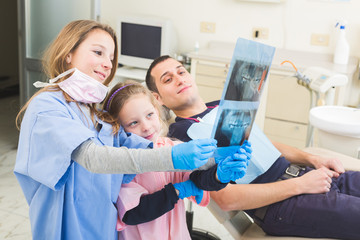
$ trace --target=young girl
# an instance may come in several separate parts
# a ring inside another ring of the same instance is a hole
[[[49,83],[39,83],[35,85],[45,87],[34,95],[21,110],[16,120],[20,123],[20,116],[25,112],[22,121],[16,162],[14,172],[22,188],[30,208],[29,213],[33,239],[117,239],[116,225],[117,213],[115,205],[122,181],[123,174],[95,174],[87,171],[84,167],[104,173],[140,173],[148,171],[165,171],[177,169],[191,169],[203,165],[212,154],[216,147],[214,140],[206,140],[202,142],[195,142],[189,145],[181,144],[173,147],[158,149],[138,149],[116,148],[111,146],[147,147],[149,142],[134,135],[130,137],[121,130],[114,136],[111,125],[101,120],[101,114],[96,108],[96,104],[102,101],[107,93],[107,86],[114,76],[116,71],[118,52],[116,34],[109,26],[91,20],[77,20],[66,25],[45,53],[44,62],[44,70],[51,79]],[[81,162],[82,166],[73,160]]]
[[[191,239],[187,228],[184,204],[181,198],[195,196],[196,202],[203,207],[209,203],[209,192],[203,191],[196,187],[193,181],[199,186],[208,190],[219,190],[226,186],[227,182],[238,176],[240,172],[244,175],[248,159],[245,153],[241,156],[235,155],[205,171],[197,171],[190,173],[150,172],[137,175],[131,182],[122,186],[117,203],[119,219],[117,226],[119,233],[119,239]],[[132,133],[152,141],[156,149],[167,146],[173,146],[178,143],[164,137],[164,124],[159,116],[159,107],[151,92],[139,83],[127,81],[129,82],[116,84],[104,102],[104,109],[108,111],[108,120],[112,122],[115,131],[122,126],[126,132]],[[228,164],[234,164],[228,168]]]

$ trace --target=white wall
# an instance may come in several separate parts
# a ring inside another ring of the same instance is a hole
[[[348,20],[347,31],[347,36],[350,46],[350,55],[360,58],[360,16],[360,0],[351,0],[342,2],[338,0],[285,0],[281,3],[260,3],[237,0],[119,0],[102,0],[101,13],[103,22],[108,23],[116,29],[117,16],[124,14],[136,14],[161,16],[172,20],[177,32],[179,41],[179,54],[193,51],[196,40],[200,43],[200,47],[206,47],[209,41],[214,40],[235,43],[238,37],[251,39],[253,27],[263,27],[269,29],[269,39],[262,42],[280,48],[294,50],[333,54],[338,32],[334,27],[337,20],[344,18]],[[349,96],[348,103],[355,106],[360,103],[360,81],[356,76],[352,83],[351,92]],[[310,44],[311,33],[330,35],[330,41],[328,46],[314,46]],[[216,22],[216,33],[200,33],[200,21]]]
[[[360,1],[354,0],[347,2],[337,2],[333,0],[285,0],[281,3],[254,3],[238,0],[184,0],[180,1],[170,0],[102,0],[102,21],[107,23],[116,28],[116,18],[122,14],[141,14],[161,16],[172,20],[176,28],[179,39],[179,52],[193,51],[195,42],[199,41],[200,47],[204,47],[211,40],[216,40],[230,42],[235,42],[238,37],[251,39],[253,27],[264,27],[269,29],[269,39],[263,42],[279,48],[324,53],[333,53],[337,32],[334,27],[337,19],[346,17],[348,21],[347,32],[347,37],[351,47],[351,55],[360,57],[360,45],[357,41],[360,37],[360,20],[359,15]],[[311,33],[330,35],[330,43],[328,47],[310,45]],[[216,33],[200,33],[200,21],[216,22]]]

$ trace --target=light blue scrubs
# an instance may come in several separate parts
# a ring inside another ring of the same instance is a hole
[[[117,210],[115,206],[123,178],[123,174],[92,174],[71,159],[71,152],[87,139],[92,139],[96,144],[112,146],[123,143],[130,147],[147,147],[150,142],[138,137],[135,143],[122,131],[117,139],[113,138],[111,125],[99,121],[101,128],[99,132],[95,129],[89,117],[84,107],[81,112],[75,102],[67,103],[60,91],[58,92],[44,92],[33,99],[27,109],[22,122],[16,162],[14,171],[29,205],[29,213],[33,239],[49,239],[53,240],[60,239],[117,239],[116,225],[117,217]]]

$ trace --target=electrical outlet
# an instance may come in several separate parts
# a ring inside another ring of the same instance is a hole
[[[268,39],[269,37],[269,29],[267,28],[255,27],[253,28],[252,37],[255,39]]]
[[[317,34],[313,33],[312,35],[311,33],[311,45],[318,46],[328,46],[329,44],[329,35],[327,34]]]
[[[215,33],[216,25],[216,23],[210,22],[201,22],[200,25],[200,32],[207,33]]]

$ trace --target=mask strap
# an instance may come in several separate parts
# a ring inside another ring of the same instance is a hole
[[[32,84],[37,88],[40,88],[48,86],[54,86],[58,84],[54,83],[59,79],[67,75],[76,70],[76,68],[71,68],[73,69],[70,69],[60,74],[56,77],[52,79],[49,79],[49,83],[45,82],[38,81]]]

